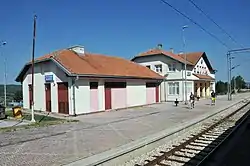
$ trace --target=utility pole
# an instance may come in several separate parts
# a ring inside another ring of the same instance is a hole
[[[5,55],[4,57],[4,105],[6,109],[7,105],[7,69],[6,60],[7,62]]]
[[[32,73],[32,82],[31,89],[32,87],[31,91],[32,91],[31,110],[32,113],[31,122],[35,122],[34,113],[34,59],[35,49],[35,45],[36,29],[36,20],[37,16],[35,15],[34,16],[33,32],[33,39],[32,54],[32,63],[31,67]]]
[[[238,66],[236,66],[232,68],[231,63],[232,58],[231,55],[233,53],[237,53],[250,52],[250,48],[243,48],[239,49],[229,50],[227,54],[227,58],[228,74],[228,100],[232,100],[231,91],[231,77],[232,69],[233,69]]]
[[[4,106],[6,109],[7,105],[7,72],[6,59],[6,55],[5,57],[2,53],[2,57],[4,58]],[[1,45],[0,46],[4,46],[8,43],[6,42],[1,42]]]
[[[234,78],[234,91],[236,95],[236,75]]]
[[[230,69],[229,78],[229,86],[230,84],[229,89],[229,94],[230,92],[229,100],[232,100],[232,88],[231,83],[232,77],[231,79],[232,69],[232,62],[231,64],[232,60],[231,54],[228,56],[230,56],[229,59],[229,65]]]
[[[230,76],[229,72],[230,74],[229,60],[229,54],[230,54],[228,51],[227,56],[227,66],[228,70],[227,68],[228,73],[227,71],[228,79],[227,92],[228,96],[228,100],[230,100],[230,90],[229,92],[230,81],[229,74]]]
[[[184,95],[185,105],[189,104],[187,102],[187,58],[185,50],[186,43],[184,33],[185,28],[188,28],[188,26],[186,25],[182,27],[182,31],[183,41],[183,51],[185,59],[185,68],[184,66],[185,72],[185,90],[184,94],[185,96]]]

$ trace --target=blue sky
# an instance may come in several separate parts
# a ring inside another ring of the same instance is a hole
[[[25,63],[30,60],[31,56],[32,42],[33,14],[36,13],[38,17],[37,22],[37,35],[35,56],[38,57],[55,50],[78,44],[84,45],[87,51],[92,52],[119,56],[129,59],[139,53],[154,47],[161,42],[165,51],[172,47],[176,53],[182,50],[182,42],[181,27],[186,24],[190,27],[185,31],[186,43],[187,41],[186,52],[201,51],[206,52],[214,68],[218,69],[217,79],[226,80],[226,48],[193,24],[178,14],[173,10],[159,0],[81,0],[45,0],[41,1],[37,0],[9,0],[7,1],[2,1],[0,7],[0,40],[5,40],[9,43],[4,47],[0,48],[0,52],[7,57],[8,65],[8,83],[14,83],[15,78]],[[249,41],[250,37],[250,9],[249,11],[250,1],[246,0],[212,0],[208,1],[202,0],[193,0],[241,44],[246,47],[250,47]],[[225,42],[231,49],[240,48],[240,45],[235,44],[212,23],[186,0],[178,1],[174,0],[167,1],[189,16]],[[233,74],[241,74],[246,80],[250,81],[250,77],[247,70],[244,70],[250,62],[250,55],[245,53],[243,54],[238,54],[233,64],[243,64],[235,70]],[[1,63],[0,68],[0,83],[3,83],[3,66]]]

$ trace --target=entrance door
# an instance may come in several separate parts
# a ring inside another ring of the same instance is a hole
[[[202,91],[203,87],[201,82],[200,85],[200,96],[202,99],[203,96]]]
[[[51,84],[49,83],[47,84],[45,84],[45,98],[46,110],[47,112],[51,112]]]
[[[58,112],[61,113],[65,114],[69,114],[69,109],[68,94],[68,83],[64,82],[60,83],[58,83]]]
[[[156,92],[156,102],[159,102],[159,86],[157,84],[155,88]]]
[[[105,86],[105,110],[111,109],[111,88],[106,88]]]
[[[194,96],[196,96],[197,98],[198,93],[197,95],[198,86],[197,88],[197,83],[193,83],[195,84],[194,87]]]
[[[29,87],[28,86],[29,90],[29,106],[30,110],[32,106],[32,96],[33,98],[32,93],[32,86],[30,85],[28,85]]]

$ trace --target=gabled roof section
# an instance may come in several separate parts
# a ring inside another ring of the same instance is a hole
[[[202,56],[204,53],[205,52],[193,52],[191,53],[186,53],[187,59],[187,60],[193,64],[193,65],[197,65],[196,64]],[[185,54],[181,54],[180,56],[184,59],[185,58]]]
[[[181,56],[175,54],[171,52],[168,52],[158,48],[154,48],[156,49],[151,49],[138,55],[139,56],[134,56],[136,57],[132,58],[132,61],[137,58],[139,58],[147,56],[159,55],[163,55],[169,57],[182,63],[185,63],[185,59]],[[194,65],[191,62],[187,61],[188,66],[189,65]]]
[[[203,57],[204,60],[207,65],[209,70],[213,72],[214,72],[214,68],[213,70],[211,63],[209,61],[207,56],[205,52],[191,52],[193,53],[188,53],[186,54],[187,58],[187,60],[193,64],[194,64],[194,66],[197,64],[201,57]],[[182,56],[181,54],[182,58],[183,58],[186,56],[182,54]]]
[[[81,76],[112,77],[123,77],[127,78],[148,79],[155,79],[162,80],[163,78],[162,76],[149,69],[148,68],[130,61],[122,58],[112,56],[108,56],[100,54],[85,53],[80,55],[73,51],[68,49],[63,49],[65,50],[60,50],[36,59],[34,63],[40,63],[46,61],[51,61],[55,63],[60,67],[70,76]],[[22,81],[23,77],[29,68],[31,64],[29,61],[24,67],[16,79],[16,81]]]

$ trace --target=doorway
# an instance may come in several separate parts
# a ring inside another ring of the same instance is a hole
[[[46,110],[47,112],[51,112],[51,84],[50,83],[46,83],[45,86],[45,98]]]
[[[68,93],[68,83],[66,82],[60,82],[62,83],[58,83],[58,113],[67,114],[69,114],[69,108]]]

